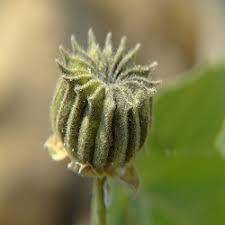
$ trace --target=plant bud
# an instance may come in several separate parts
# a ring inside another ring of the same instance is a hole
[[[152,97],[156,91],[155,85],[158,81],[152,81],[149,76],[150,72],[154,69],[155,63],[148,66],[135,65],[134,59],[140,46],[138,43],[132,50],[126,51],[126,37],[122,38],[116,51],[113,50],[111,39],[111,33],[107,34],[104,48],[101,50],[91,29],[89,31],[87,49],[80,47],[74,36],[71,39],[72,47],[72,51],[68,52],[60,46],[60,59],[55,60],[59,67],[60,75],[51,106],[50,114],[53,134],[46,143],[46,145],[54,159],[62,159],[67,156],[72,160],[68,167],[74,171],[82,175],[93,176],[118,176],[128,181],[130,179],[132,184],[134,179],[130,173],[134,174],[134,168],[131,169],[135,155],[141,149],[145,142],[151,122],[151,117]],[[129,167],[129,173],[125,170]]]

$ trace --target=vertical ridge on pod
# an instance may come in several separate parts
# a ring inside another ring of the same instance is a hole
[[[139,116],[140,126],[140,148],[139,146],[140,150],[143,146],[147,137],[149,126],[150,108],[150,96],[146,98],[146,91],[148,94],[148,91],[146,87],[142,84],[136,81],[125,81],[124,84],[125,85],[129,87],[134,93],[136,101]],[[138,90],[137,92],[135,89],[135,88]]]
[[[77,148],[76,150],[78,143],[78,137],[79,131],[81,124],[82,119],[87,102],[83,94],[78,94],[75,99],[75,101],[71,109],[71,110],[67,123],[67,131],[65,137],[65,144],[68,149],[71,150],[72,153],[75,157],[77,153]]]
[[[109,154],[108,161],[113,163],[113,166],[119,166],[123,164],[125,160],[128,141],[128,114],[129,104],[128,104],[124,95],[120,88],[115,86],[113,89],[116,102],[117,106],[114,113],[113,125],[112,130],[114,137],[113,143],[113,147],[109,150],[114,150],[109,152]]]
[[[93,158],[93,166],[97,169],[102,169],[106,165],[109,152],[110,149],[113,143],[112,126],[114,125],[112,124],[113,120],[114,112],[116,108],[116,103],[114,99],[113,92],[109,87],[106,91],[105,98],[103,105],[103,112],[102,110],[100,125],[97,133],[95,145],[95,150]]]
[[[60,109],[61,102],[63,98],[64,94],[66,90],[66,81],[61,78],[60,78],[57,84],[56,88],[52,101],[50,111],[50,115],[52,128],[55,133],[57,130],[57,124],[56,120],[58,113],[59,107]]]
[[[90,94],[98,85],[100,83],[96,80],[91,79],[85,83],[84,81],[84,77],[80,75],[80,79],[78,76],[75,80],[76,84],[74,87],[74,90],[76,94],[76,99],[74,103],[71,107],[70,115],[69,115],[67,123],[67,129],[65,137],[65,144],[67,148],[71,150],[74,156],[76,156],[77,152],[78,144],[78,139],[81,123],[83,116],[87,103],[86,95]]]
[[[125,162],[129,162],[132,157],[139,148],[140,144],[140,125],[139,116],[136,107],[134,107],[129,111],[128,118],[128,122],[129,120],[128,126],[129,134],[127,151],[126,152],[126,157]]]
[[[66,81],[65,86],[65,92],[63,97],[61,101],[61,104],[59,108],[58,113],[56,120],[57,129],[59,133],[62,140],[64,140],[64,136],[66,131],[66,123],[68,119],[71,108],[72,105],[75,97],[75,91],[74,93],[72,82],[68,81]]]
[[[150,113],[151,96],[150,98],[145,98],[144,96],[144,92],[137,94],[140,96],[137,96],[138,106],[138,110],[140,121],[141,132],[140,139],[140,149],[142,148],[146,140],[148,133],[149,129],[150,115],[151,111]]]
[[[128,138],[128,144],[126,153],[126,157],[125,161],[126,163],[129,162],[132,157],[139,148],[140,144],[140,124],[139,115],[136,103],[134,98],[132,94],[130,89],[126,87],[124,90],[126,93],[131,105],[132,105],[131,109],[128,112],[128,133],[129,131]]]
[[[103,100],[105,93],[105,85],[101,85],[96,88],[96,89],[87,99],[88,103],[82,120],[78,138],[78,149],[77,156],[79,161],[83,163],[91,163],[93,156],[94,152],[96,135],[100,122],[102,110]]]

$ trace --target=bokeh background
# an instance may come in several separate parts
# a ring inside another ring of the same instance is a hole
[[[56,81],[58,77],[54,59],[57,55],[57,50],[60,43],[69,48],[70,34],[76,34],[79,41],[85,45],[87,30],[92,27],[100,43],[103,43],[107,31],[113,32],[113,40],[116,45],[123,34],[128,35],[129,46],[141,41],[142,48],[139,54],[139,60],[144,63],[153,61],[157,61],[159,66],[154,76],[161,79],[166,84],[185,76],[186,72],[198,64],[209,62],[216,62],[225,56],[225,1],[221,0],[208,1],[202,0],[122,0],[70,0],[64,1],[54,0],[0,0],[0,156],[0,225],[66,225],[72,224],[81,225],[88,224],[89,217],[90,185],[90,180],[79,178],[66,169],[66,163],[53,163],[42,145],[50,134],[49,113],[49,106]]]

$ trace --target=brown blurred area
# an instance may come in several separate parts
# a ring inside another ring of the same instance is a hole
[[[43,144],[50,133],[49,114],[49,106],[57,77],[57,69],[54,62],[59,44],[69,47],[70,34],[75,33],[81,43],[85,44],[87,30],[92,26],[98,39],[102,43],[107,32],[112,30],[114,43],[118,44],[119,37],[127,34],[130,46],[138,41],[142,43],[139,60],[143,63],[158,61],[159,66],[155,75],[167,82],[175,79],[195,65],[204,62],[215,62],[225,56],[225,2],[220,0],[211,1],[157,0],[108,0],[73,0],[62,1],[44,0],[0,0],[0,139],[0,225],[49,225],[88,224],[90,192],[89,181],[76,176],[66,169],[66,163],[53,163],[47,153],[43,148]]]

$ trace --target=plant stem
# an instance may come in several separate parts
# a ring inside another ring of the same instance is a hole
[[[104,177],[102,178],[94,178],[93,187],[92,199],[91,210],[91,225],[106,225],[106,209],[104,199],[104,185],[106,178]]]

